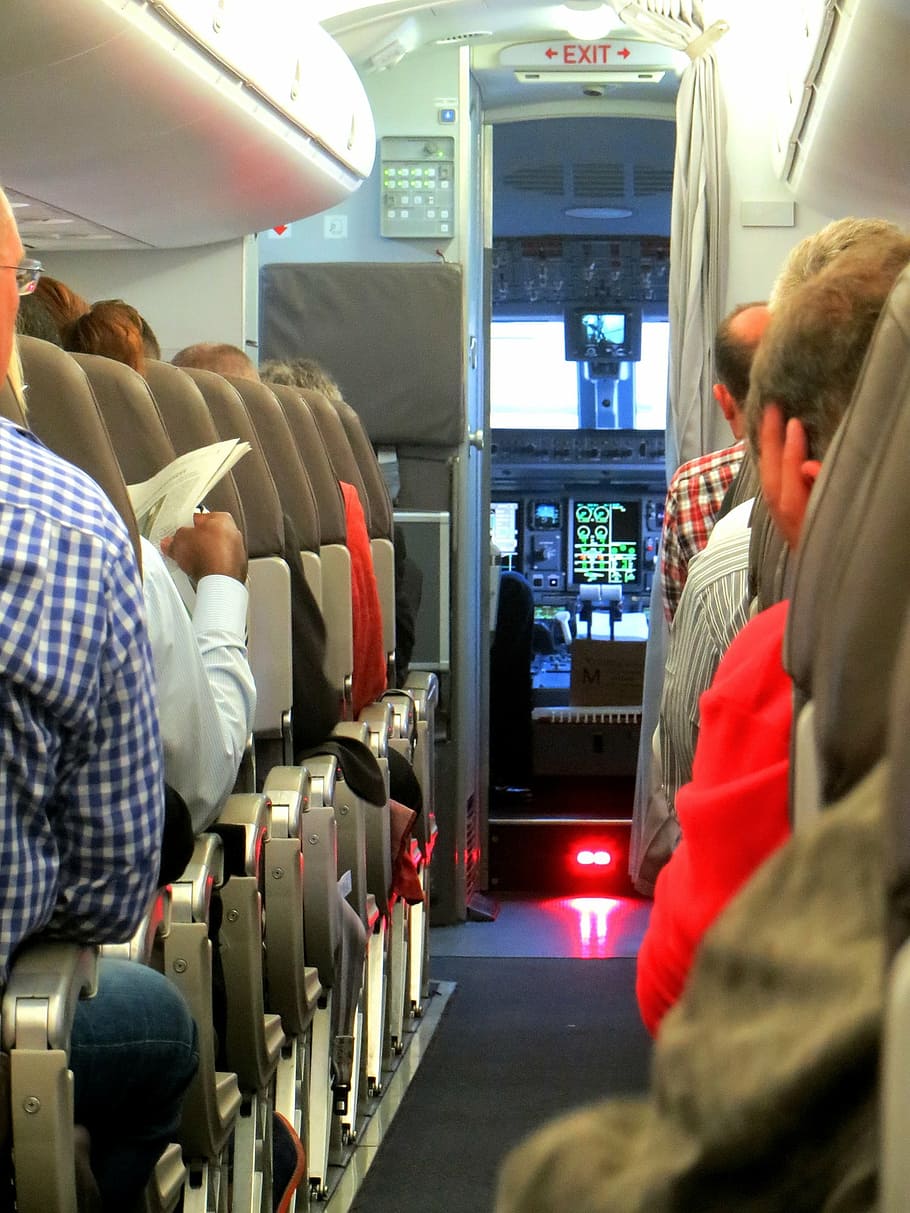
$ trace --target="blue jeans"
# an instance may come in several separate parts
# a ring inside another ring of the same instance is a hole
[[[180,1123],[183,1095],[198,1066],[197,1028],[180,993],[160,974],[140,964],[121,960],[101,959],[97,996],[78,1005],[71,1042],[71,1066],[75,1079],[75,1121],[88,1129],[92,1143],[92,1166],[106,1210],[124,1210],[139,1198],[164,1147],[174,1139]]]

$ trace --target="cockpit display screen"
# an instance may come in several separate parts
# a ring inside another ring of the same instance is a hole
[[[617,584],[631,590],[641,587],[641,506],[637,501],[579,499],[572,502],[571,533],[571,580],[576,586]]]

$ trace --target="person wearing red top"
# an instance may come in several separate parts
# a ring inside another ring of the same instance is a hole
[[[789,835],[789,772],[792,684],[781,663],[787,604],[782,602],[753,618],[734,640],[700,702],[701,726],[691,782],[681,788],[675,800],[683,837],[658,879],[650,924],[639,953],[636,990],[643,1019],[652,1034],[683,991],[700,940],[717,915],[755,870]],[[790,295],[774,313],[753,361],[747,408],[749,438],[758,455],[761,484],[771,515],[792,549],[796,548],[821,460],[848,405],[874,328],[894,281],[910,257],[910,241],[900,234],[872,237],[844,254]]]
[[[700,698],[701,730],[690,781],[680,789],[675,805],[683,840],[657,878],[651,919],[638,956],[637,996],[642,1017],[650,1033],[655,1033],[663,1014],[679,998],[697,946],[705,930],[761,858],[785,841],[789,831],[787,805],[793,686],[782,665],[782,644],[788,605],[785,601],[761,613],[737,635],[721,662],[710,687]]]

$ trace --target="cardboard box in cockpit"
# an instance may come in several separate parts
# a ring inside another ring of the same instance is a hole
[[[569,694],[570,706],[641,705],[642,699],[646,643],[642,641],[613,641],[576,639],[571,646],[572,659]]]

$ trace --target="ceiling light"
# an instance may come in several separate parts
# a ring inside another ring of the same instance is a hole
[[[564,209],[564,214],[568,217],[586,219],[621,219],[631,217],[634,213],[632,208],[603,206],[583,206]]]
[[[597,0],[570,0],[556,9],[556,23],[564,28],[571,36],[584,41],[592,41],[607,35],[616,25],[617,19],[611,7]]]

